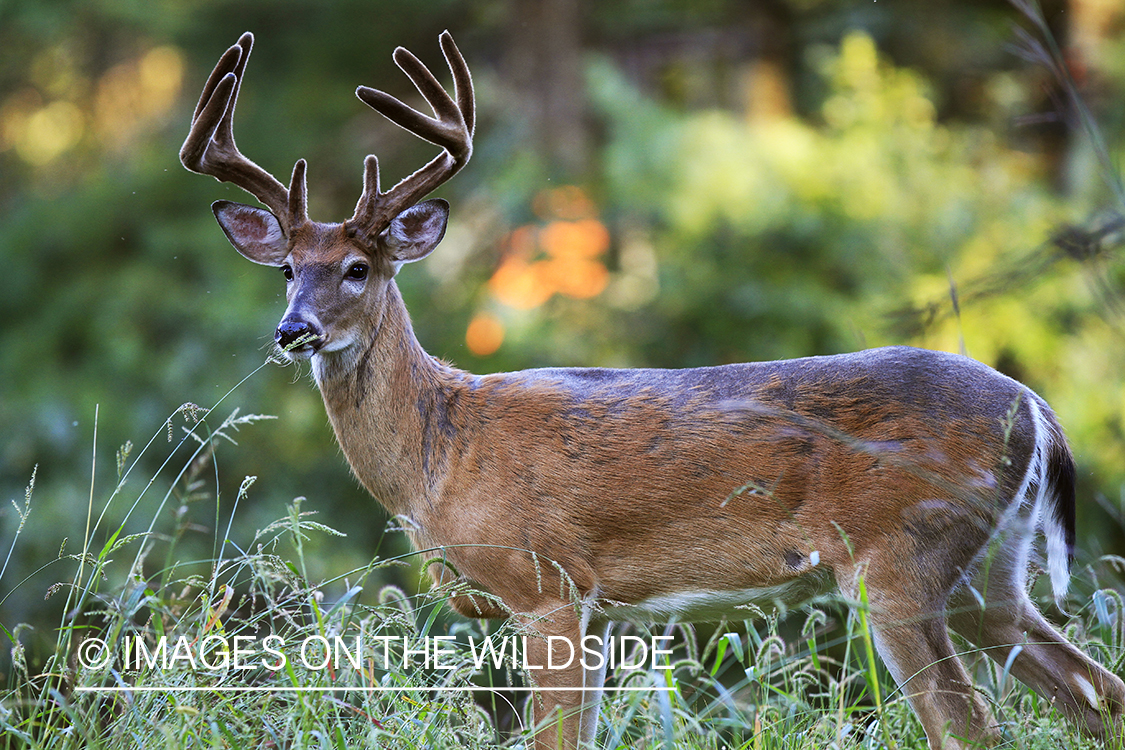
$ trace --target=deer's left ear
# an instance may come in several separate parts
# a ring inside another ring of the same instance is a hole
[[[381,243],[390,255],[397,268],[399,264],[420,260],[430,254],[442,239],[446,229],[449,209],[449,205],[444,199],[431,199],[419,203],[399,213],[380,234]]]

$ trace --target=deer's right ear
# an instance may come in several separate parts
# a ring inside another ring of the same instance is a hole
[[[218,222],[231,243],[240,254],[253,262],[270,266],[282,266],[288,254],[288,243],[278,219],[267,210],[220,199],[211,206]]]

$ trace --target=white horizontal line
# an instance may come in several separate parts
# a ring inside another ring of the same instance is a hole
[[[674,687],[667,686],[655,687],[612,687],[596,688],[574,687],[520,687],[504,686],[492,687],[470,686],[453,687],[447,686],[419,686],[405,687],[401,686],[377,687],[346,686],[336,687],[239,686],[223,687],[189,686],[117,686],[87,687],[79,686],[74,688],[76,692],[214,692],[218,693],[227,692],[413,692],[553,692],[558,691],[581,692],[666,692],[674,691]]]

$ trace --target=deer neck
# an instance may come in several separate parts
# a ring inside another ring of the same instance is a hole
[[[443,406],[457,399],[452,395],[468,375],[442,363],[425,352],[416,339],[405,305],[394,282],[372,316],[372,326],[366,338],[344,351],[319,354],[313,359],[314,375],[339,444],[359,481],[393,514],[412,517],[411,508],[433,493],[444,475],[443,446],[436,445],[435,435],[449,437],[447,409]]]

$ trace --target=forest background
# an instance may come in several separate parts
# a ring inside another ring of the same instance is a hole
[[[890,343],[964,352],[1036,388],[1060,414],[1079,459],[1079,562],[1125,551],[1125,273],[1121,252],[1123,201],[1119,180],[1125,104],[1125,10],[1113,0],[1054,0],[1041,7],[1058,51],[1019,7],[1000,0],[598,0],[359,1],[107,0],[0,3],[0,510],[0,552],[25,524],[0,581],[0,623],[36,625],[25,638],[34,665],[37,639],[52,643],[57,606],[45,599],[64,537],[80,547],[89,499],[100,513],[118,480],[108,456],[164,430],[172,447],[198,412],[184,403],[279,417],[237,432],[238,446],[214,457],[223,519],[246,476],[259,477],[240,505],[229,539],[248,541],[296,498],[347,537],[311,537],[305,550],[312,580],[406,551],[406,541],[350,475],[306,371],[263,364],[284,305],[281,273],[249,264],[230,248],[207,207],[217,198],[254,202],[238,189],[184,171],[176,156],[203,81],[222,51],[248,29],[258,37],[237,112],[241,149],[275,175],[287,176],[297,157],[310,161],[311,216],[326,221],[349,216],[360,191],[363,155],[376,152],[388,183],[422,165],[435,150],[386,123],[351,94],[360,83],[418,102],[390,55],[397,44],[413,50],[445,81],[436,35],[449,28],[474,72],[479,108],[475,155],[468,168],[438,192],[453,204],[450,232],[432,257],[398,276],[420,340],[431,353],[478,373],[548,365],[683,367],[841,352]],[[167,522],[184,534],[177,549],[208,557],[215,539],[216,497],[175,491]],[[394,583],[416,590],[418,568],[391,568]],[[127,521],[123,533],[143,531],[151,512]],[[24,491],[35,472],[35,492],[25,519]],[[161,458],[135,476],[155,476]],[[93,448],[102,458],[91,481]]]

